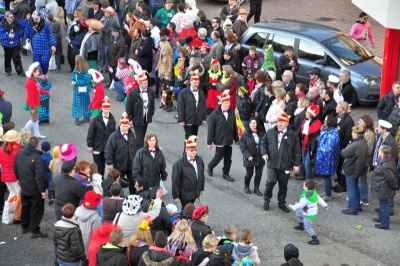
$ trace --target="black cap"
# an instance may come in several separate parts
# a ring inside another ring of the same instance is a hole
[[[216,249],[212,255],[211,253],[211,257],[216,258],[221,258],[228,257],[229,259],[230,253],[229,249],[226,246],[222,245],[218,245]]]
[[[62,169],[61,167],[62,172],[68,174],[75,168],[75,163],[76,165],[75,161],[67,161],[62,164]]]
[[[321,76],[321,69],[317,67],[313,67],[310,71],[307,71],[308,74],[318,74],[316,75]]]
[[[113,32],[120,32],[121,30],[122,29],[118,26],[114,26],[112,29]]]

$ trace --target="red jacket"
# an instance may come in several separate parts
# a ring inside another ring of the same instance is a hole
[[[105,96],[104,93],[104,87],[102,83],[100,83],[102,82],[98,83],[94,89],[93,99],[92,100],[89,105],[89,109],[95,110],[99,110],[101,109],[103,100]]]
[[[182,37],[185,38],[189,36],[191,36],[193,40],[195,40],[197,35],[197,34],[194,27],[192,27],[188,30],[185,28],[184,27],[180,33],[179,33],[178,37]]]
[[[2,147],[0,147],[0,162],[2,169],[1,181],[4,182],[17,182],[17,179],[14,173],[13,167],[14,165],[15,157],[18,152],[21,148],[20,144],[13,142],[14,143],[10,143],[7,145],[11,145],[11,152],[12,153],[8,154],[4,152]]]
[[[41,89],[39,83],[33,78],[29,78],[26,82],[26,98],[25,102],[27,106],[29,106],[31,110],[32,110],[36,109],[34,108],[40,105],[40,94],[44,94],[49,95],[49,91],[48,91]]]

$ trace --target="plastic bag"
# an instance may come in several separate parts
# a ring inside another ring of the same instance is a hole
[[[13,223],[14,219],[14,211],[16,204],[17,199],[17,195],[16,195],[7,201],[5,203],[3,211],[2,219],[2,223],[6,224],[10,224]]]
[[[31,51],[31,43],[30,39],[26,39],[25,42],[25,44],[23,46],[24,49],[30,51]]]
[[[49,68],[47,68],[51,71],[52,70],[56,70],[57,68],[55,57],[55,54],[53,53],[50,59],[49,64]]]
[[[242,136],[245,131],[245,128],[242,122],[238,113],[235,114],[236,119],[236,123],[238,132],[239,139]]]

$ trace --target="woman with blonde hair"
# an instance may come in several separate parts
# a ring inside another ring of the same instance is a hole
[[[233,249],[232,256],[235,261],[235,262],[240,263],[242,259],[242,258],[247,257],[247,259],[253,263],[249,265],[259,266],[260,264],[260,260],[258,254],[257,247],[253,245],[252,240],[252,232],[248,229],[243,229],[240,236],[241,240]]]
[[[230,100],[230,109],[235,110],[236,104],[236,99],[235,101],[236,95],[236,73],[230,65],[223,65],[222,68],[222,75],[216,86],[217,88],[221,93],[225,91],[225,90],[229,90]]]
[[[276,97],[268,111],[265,119],[266,123],[264,123],[265,129],[267,131],[277,125],[278,121],[278,115],[283,112],[283,111],[285,107],[285,100],[286,92],[283,88],[279,87],[275,89],[274,88],[274,93],[275,97]]]
[[[90,68],[84,57],[80,55],[75,57],[75,68],[72,73],[71,81],[72,81],[71,85],[73,89],[72,114],[72,116],[75,120],[75,124],[79,126],[83,122],[90,122],[91,114],[89,108],[90,101],[91,81],[91,76],[88,71]],[[81,121],[78,119],[83,116],[83,120]]]
[[[158,96],[159,94],[160,87],[163,87],[165,81],[164,80],[167,74],[173,71],[173,53],[174,53],[171,46],[168,41],[160,41],[160,47],[156,54],[155,58],[158,58],[158,63],[157,61],[155,71],[158,72],[158,76],[156,76],[155,81],[156,82],[155,87],[155,95]],[[164,105],[161,100],[160,103],[160,108],[164,106]]]
[[[169,253],[174,256],[178,256],[181,255],[189,258],[197,249],[196,244],[194,239],[189,225],[186,220],[182,219],[177,224],[169,239],[166,247]]]
[[[60,23],[61,27],[61,32],[63,32],[64,34],[65,30],[64,32],[65,26],[65,19],[64,21],[65,14],[64,9],[60,6],[59,5],[56,9],[54,17],[55,20]]]
[[[29,142],[28,141],[32,134],[31,130],[26,128],[22,128],[19,133],[18,143],[20,144],[22,148],[26,146],[25,145]]]
[[[198,250],[194,252],[191,258],[191,261],[193,265],[204,265],[208,262],[210,257],[216,249],[218,245],[219,241],[219,240],[215,235],[211,234],[210,234],[206,236],[202,242],[202,249],[198,249]]]
[[[151,221],[143,220],[135,231],[131,237],[126,243],[127,250],[126,255],[131,265],[138,265],[141,257],[144,252],[149,251],[149,248],[153,245],[153,241],[152,236],[150,232],[150,227]]]

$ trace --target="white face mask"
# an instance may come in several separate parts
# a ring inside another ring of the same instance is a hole
[[[79,32],[79,26],[77,25],[74,26],[74,31],[77,32]]]

